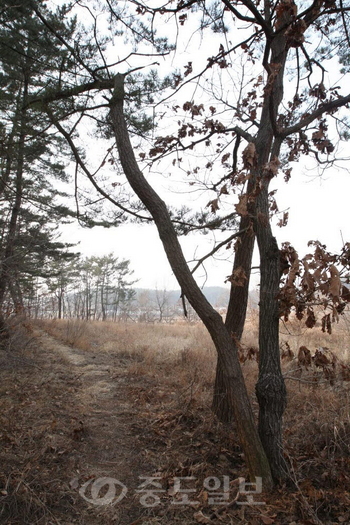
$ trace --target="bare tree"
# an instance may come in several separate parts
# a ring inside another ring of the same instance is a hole
[[[159,313],[159,316],[158,321],[161,322],[165,320],[168,320],[169,314],[169,305],[170,295],[168,291],[164,288],[160,291],[156,286],[155,293],[155,299],[156,307]]]

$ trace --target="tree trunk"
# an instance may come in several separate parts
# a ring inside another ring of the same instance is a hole
[[[58,319],[62,319],[62,295],[61,293],[57,296],[58,302]]]
[[[7,284],[8,288],[14,307],[15,312],[18,314],[24,314],[24,306],[23,297],[20,285],[17,279],[17,275],[10,274],[8,275]]]
[[[276,240],[272,234],[270,223],[267,221],[268,215],[268,192],[265,188],[258,197],[257,239],[260,253],[260,270],[261,274],[260,285],[259,338],[259,377],[256,387],[256,393],[259,404],[259,421],[258,426],[259,434],[269,461],[273,476],[277,480],[285,478],[288,469],[283,455],[282,432],[282,418],[286,405],[286,390],[280,362],[279,337],[279,307],[278,298],[280,278],[280,254]]]
[[[279,158],[282,139],[275,136],[277,126],[276,122],[279,106],[283,98],[283,77],[288,50],[284,33],[277,34],[271,44],[271,55],[270,62],[274,67],[267,66],[269,76],[266,85],[270,87],[265,90],[264,104],[261,115],[261,123],[256,142],[256,167],[252,170],[251,177],[256,185],[254,204],[252,209],[254,214],[254,225],[260,256],[260,289],[259,312],[259,376],[256,388],[256,393],[259,404],[259,434],[268,458],[274,480],[278,481],[286,478],[287,468],[283,455],[282,432],[282,418],[286,405],[286,389],[280,363],[279,332],[279,305],[278,298],[280,278],[280,269],[279,250],[271,228],[269,202],[269,184],[274,175],[267,167],[269,162],[274,161]]]
[[[264,96],[264,104],[260,120],[260,125],[255,141],[257,165],[251,171],[246,194],[252,198],[249,207],[249,216],[241,218],[240,229],[248,228],[247,232],[243,234],[235,256],[233,271],[241,267],[244,271],[247,278],[245,285],[241,287],[232,285],[226,321],[226,325],[232,335],[238,342],[242,335],[245,321],[248,299],[252,257],[254,248],[254,235],[250,234],[251,219],[253,221],[255,234],[257,230],[257,219],[258,212],[256,199],[259,193],[259,184],[264,178],[264,168],[266,164],[279,154],[280,143],[274,139],[278,109],[283,97],[283,78],[286,59],[288,51],[284,32],[279,32],[270,43],[269,41],[270,64],[265,64],[269,77]],[[221,421],[229,421],[232,417],[227,397],[223,383],[222,364],[219,356],[218,360],[213,403],[213,409]],[[274,333],[277,325],[277,335],[271,345],[262,349],[263,354],[271,352],[279,357],[278,314],[275,322]],[[260,316],[259,325],[259,345],[265,343],[269,336],[265,334],[265,329],[268,333],[270,328],[265,324],[265,318]],[[275,466],[281,463],[280,453],[276,448],[276,458],[272,459],[271,445],[269,451],[269,458]],[[285,398],[282,385],[278,394],[283,409],[279,410],[281,420],[285,404]],[[259,424],[260,436],[265,446],[268,440],[263,434],[267,425]],[[274,309],[278,308],[278,302],[277,298],[279,283],[279,278],[278,283],[274,282],[275,300]],[[264,365],[260,370],[259,381],[264,381],[266,371]],[[266,405],[264,402],[261,408],[260,420],[265,418]],[[268,206],[268,181],[265,180],[266,190],[264,197]],[[260,251],[260,256],[263,260],[267,255],[266,250]],[[278,382],[284,385],[282,374],[280,373]],[[282,471],[279,469],[279,476],[275,470],[275,477],[282,477]],[[262,290],[265,286],[266,276],[261,283]],[[276,436],[278,442],[279,451],[281,447],[280,438]],[[259,305],[265,303],[265,296],[263,296]],[[265,12],[267,18],[266,22],[269,23],[269,13]],[[268,212],[266,219],[269,226],[269,217]],[[271,397],[273,397],[273,389],[271,384]],[[260,228],[260,238],[263,233]],[[259,403],[262,399],[260,394]],[[265,265],[266,261],[260,264]]]
[[[138,167],[128,133],[123,111],[124,91],[124,74],[115,76],[115,88],[110,104],[112,121],[118,150],[122,166],[129,183],[139,198],[150,212],[155,222],[169,262],[181,288],[192,306],[196,311],[210,334],[222,363],[224,385],[235,417],[239,439],[243,449],[250,474],[253,479],[257,476],[262,476],[265,490],[272,488],[273,483],[270,468],[256,428],[238,357],[237,347],[224,324],[222,318],[208,302],[193,278],[183,255],[182,250],[165,204],[149,184]]]
[[[23,127],[25,110],[24,109],[25,99],[23,98],[27,96],[28,85],[24,85],[23,93],[20,88],[17,98],[17,106],[16,112],[17,116],[14,119],[11,131],[6,142],[3,146],[2,153],[3,160],[2,161],[0,184],[0,195],[2,195],[6,189],[9,181],[13,164],[16,160],[18,153],[16,150],[15,138]]]
[[[101,292],[100,297],[101,303],[102,321],[106,321],[107,317],[105,305],[104,300],[104,281],[103,279],[101,286]],[[108,290],[107,292],[107,306],[108,304]]]
[[[240,236],[237,246],[233,268],[233,273],[239,268],[243,269],[246,276],[245,284],[239,286],[234,283],[231,284],[230,295],[225,324],[231,336],[236,342],[240,342],[244,327],[248,302],[249,292],[249,286],[251,271],[252,258],[255,240],[255,236],[252,230],[250,217],[245,216],[240,219],[239,231],[247,230]],[[223,366],[220,357],[218,356],[212,408],[219,420],[228,424],[233,419],[232,409],[230,405],[224,382]]]
[[[265,173],[265,166],[280,155],[281,140],[275,136],[278,109],[283,97],[283,78],[288,49],[284,32],[279,32],[271,42],[269,64],[264,64],[269,74],[264,95],[264,103],[260,119],[260,127],[254,142],[256,151],[255,165],[251,170],[247,193],[251,197],[248,211],[253,221],[259,247],[261,280],[260,281],[259,338],[259,378],[256,387],[256,392],[259,404],[259,434],[269,461],[273,478],[279,480],[285,477],[287,469],[283,455],[282,438],[282,418],[286,403],[286,391],[280,364],[278,295],[280,278],[279,263],[279,252],[276,241],[272,234],[269,215],[268,189],[271,175]],[[245,238],[238,248],[234,268],[243,267],[248,278],[245,288],[231,287],[230,306],[226,323],[232,335],[239,340],[242,334],[246,312],[251,261],[254,240]],[[214,402],[214,409],[221,419],[230,421],[230,408],[223,385],[222,364],[219,357]]]
[[[15,157],[14,150],[14,139],[16,131],[17,122],[15,121],[12,128],[11,132],[8,137],[6,144],[3,146],[3,150],[2,154],[3,156],[3,160],[1,169],[0,188],[0,195],[3,194],[7,186],[10,177],[12,165]]]
[[[15,263],[14,258],[14,248],[17,232],[18,217],[20,213],[22,201],[23,185],[24,152],[26,133],[25,129],[26,117],[26,111],[24,108],[27,98],[28,90],[28,82],[26,81],[23,87],[23,92],[21,100],[22,104],[20,112],[20,119],[18,141],[16,152],[17,158],[15,196],[14,203],[12,209],[5,246],[3,259],[1,263],[0,276],[0,309],[1,309],[4,301],[6,292],[12,278],[11,275],[11,267],[13,268]]]

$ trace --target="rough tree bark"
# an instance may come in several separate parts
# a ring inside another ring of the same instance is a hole
[[[233,267],[232,276],[239,269],[243,270],[246,277],[244,284],[238,285],[233,282],[231,285],[229,301],[225,323],[227,329],[237,345],[242,337],[245,321],[248,302],[250,276],[255,239],[255,235],[251,227],[252,219],[247,216],[243,216],[240,221],[239,231],[245,231],[238,240]],[[231,422],[233,416],[224,383],[222,359],[218,356],[212,408],[214,412],[220,421],[227,423]]]
[[[256,149],[255,168],[251,170],[251,177],[256,185],[252,211],[254,215],[254,225],[260,256],[259,344],[259,375],[256,391],[259,404],[259,434],[269,461],[274,479],[280,480],[286,477],[287,469],[283,454],[282,435],[282,419],[286,404],[286,390],[280,364],[279,331],[279,309],[278,298],[280,278],[280,258],[276,240],[273,236],[269,216],[269,184],[274,175],[269,163],[278,162],[282,140],[276,136],[276,123],[279,106],[283,98],[283,80],[288,48],[287,41],[283,31],[275,35],[271,43],[271,55],[269,64],[265,64],[268,74],[262,111],[260,128],[256,138],[255,145]]]
[[[132,188],[151,214],[155,222],[168,259],[172,269],[185,295],[203,322],[210,334],[222,363],[223,380],[228,398],[234,414],[239,439],[243,449],[250,474],[253,478],[257,476],[262,476],[265,489],[271,489],[273,485],[270,467],[257,432],[251,407],[238,358],[237,348],[221,317],[205,298],[193,277],[183,255],[182,250],[165,204],[159,196],[148,183],[138,166],[130,140],[123,112],[124,92],[124,81],[125,75],[118,74],[115,78],[115,87],[113,96],[110,102],[111,117],[120,159],[125,175]]]

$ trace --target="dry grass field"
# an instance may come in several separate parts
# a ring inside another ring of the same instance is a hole
[[[0,441],[0,523],[13,525],[56,524],[109,524],[136,525],[213,523],[258,525],[263,524],[297,525],[350,523],[350,383],[349,378],[350,324],[345,318],[336,326],[333,335],[323,334],[319,328],[307,330],[296,320],[281,327],[283,366],[288,392],[288,403],[284,423],[285,452],[291,467],[291,479],[272,494],[256,494],[247,506],[239,487],[239,478],[246,478],[247,474],[234,427],[226,427],[215,420],[210,408],[216,361],[213,345],[201,324],[129,324],[57,320],[32,322],[20,320],[12,320],[8,336],[4,334],[0,355],[1,373],[0,394],[2,399]],[[242,344],[242,364],[253,407],[257,414],[254,387],[257,375],[257,362],[246,357],[253,355],[257,340],[257,320],[253,311],[248,320]],[[338,362],[322,367],[299,365],[297,357],[299,346],[306,346],[313,354],[318,347],[328,347]],[[230,501],[221,505],[211,503],[208,478],[222,480],[224,475],[229,482]],[[139,492],[143,477],[156,479],[161,486],[155,506],[145,504]],[[109,479],[117,479],[128,488],[126,496],[116,503],[117,494],[107,505],[97,505],[98,498],[108,497]],[[179,477],[195,505],[181,504],[183,494],[175,486]],[[98,495],[92,493],[94,482],[108,478]]]

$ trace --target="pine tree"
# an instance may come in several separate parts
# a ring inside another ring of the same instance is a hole
[[[46,115],[28,106],[28,99],[32,92],[59,84],[61,73],[72,65],[62,44],[57,44],[52,37],[51,31],[36,20],[30,0],[18,3],[5,2],[0,13],[0,84],[1,88],[0,111],[1,140],[0,189],[0,214],[2,237],[0,247],[0,309],[7,291],[15,307],[23,307],[23,295],[31,279],[46,272],[47,261],[65,254],[69,246],[53,240],[57,224],[73,214],[64,203],[68,196],[65,192],[56,188],[68,182],[62,155],[65,147],[61,138],[52,133],[50,122]],[[65,25],[62,21],[64,17],[64,9],[49,15],[50,24],[58,29],[64,38],[72,34],[75,26],[74,20]]]

